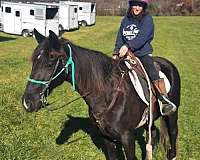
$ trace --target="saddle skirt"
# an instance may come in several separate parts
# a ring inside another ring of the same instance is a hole
[[[138,75],[138,71],[135,67],[131,66],[136,64],[134,64],[130,61],[125,61],[125,63],[129,70],[129,76],[132,83],[137,93],[143,102],[148,106],[149,106],[150,97],[149,88],[147,81],[144,74],[142,77],[140,72]],[[164,79],[165,84],[167,93],[170,91],[171,86],[169,81],[165,74],[161,71],[159,71],[159,77]]]
[[[128,74],[129,74],[130,79],[138,95],[141,99],[148,107],[145,109],[140,122],[139,123],[136,128],[138,128],[142,126],[147,122],[148,122],[149,115],[150,97],[150,90],[155,94],[152,94],[151,101],[153,112],[155,109],[154,110],[156,103],[155,103],[157,100],[154,87],[152,84],[153,83],[147,82],[149,81],[149,77],[148,76],[144,70],[144,67],[143,67],[141,62],[140,61],[137,57],[129,57],[129,58],[125,60],[125,64],[129,70]],[[166,75],[157,67],[155,68],[159,70],[159,77],[164,79],[165,84],[167,93],[170,91],[171,86],[169,81]],[[157,66],[156,63],[155,66]],[[150,84],[151,86],[148,85]]]

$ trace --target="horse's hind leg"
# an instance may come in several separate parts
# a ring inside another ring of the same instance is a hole
[[[121,141],[125,152],[126,158],[128,160],[137,160],[136,156],[135,155],[135,133],[132,133],[128,131],[124,133],[121,137]]]
[[[178,123],[177,125],[178,114],[176,111],[174,114],[167,116],[163,117],[165,121],[169,137],[170,147],[167,151],[167,159],[170,160],[174,160],[176,159],[177,149],[176,147],[178,134]]]
[[[167,122],[168,128],[168,132],[171,146],[170,151],[169,149],[167,157],[169,160],[173,159],[177,158],[176,157],[177,148],[176,148],[178,133],[178,128],[177,119],[178,115],[177,117],[177,112],[173,115],[169,116],[169,118],[167,120],[168,124]]]

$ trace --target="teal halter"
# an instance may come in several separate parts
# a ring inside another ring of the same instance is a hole
[[[44,81],[32,79],[29,77],[28,76],[27,80],[33,83],[38,84],[46,85],[46,87],[48,87],[50,82],[53,80],[55,80],[65,69],[66,73],[67,74],[68,74],[69,66],[70,65],[71,65],[72,71],[72,82],[74,92],[75,90],[75,67],[72,57],[72,50],[70,45],[68,43],[69,53],[69,58],[66,63],[66,64],[61,70],[61,71],[54,76],[48,81]]]

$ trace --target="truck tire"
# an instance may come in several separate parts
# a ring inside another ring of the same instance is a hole
[[[59,32],[63,32],[64,29],[62,25],[60,23],[58,28],[59,30]]]
[[[85,21],[81,21],[81,25],[82,27],[86,27],[87,26],[87,22]]]
[[[62,25],[60,23],[58,28],[59,30],[59,36],[60,36],[64,33],[64,29]]]
[[[28,30],[26,29],[25,28],[22,32],[22,36],[25,37],[31,36],[30,35],[30,34]]]

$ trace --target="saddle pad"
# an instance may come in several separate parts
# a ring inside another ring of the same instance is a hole
[[[126,66],[130,69],[129,74],[130,79],[137,93],[143,102],[148,106],[149,106],[149,92],[148,94],[143,91],[148,91],[148,84],[145,82],[143,80],[141,84],[141,79],[139,78],[137,73],[132,68],[130,64],[126,61],[125,62]],[[161,71],[159,71],[159,74],[160,78],[164,78],[165,85],[166,87],[167,93],[169,92],[171,87],[170,84],[170,83],[165,74]]]

